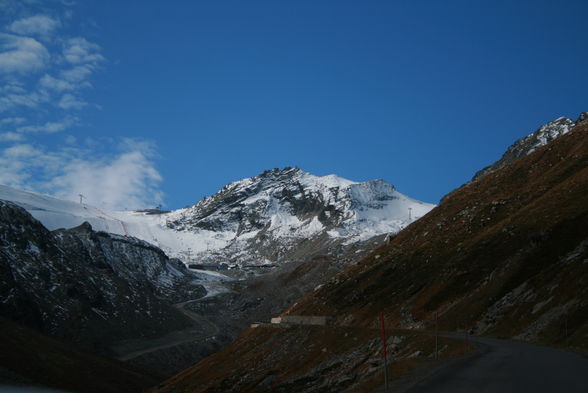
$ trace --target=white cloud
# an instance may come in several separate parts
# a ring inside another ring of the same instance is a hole
[[[77,87],[75,85],[65,80],[55,78],[50,75],[46,74],[39,80],[39,86],[43,88],[48,89],[54,90],[59,92],[69,90],[73,90]]]
[[[17,34],[29,36],[34,35],[45,37],[51,35],[54,31],[60,27],[61,23],[57,20],[45,15],[37,15],[31,17],[20,19],[8,26],[7,30]]]
[[[3,156],[7,158],[11,158],[12,159],[17,160],[25,158],[30,158],[31,156],[35,156],[41,153],[30,144],[18,144],[8,148],[3,151]]]
[[[41,104],[46,103],[50,101],[50,97],[46,90],[41,90],[37,91],[20,93],[10,93],[0,97],[0,112],[6,111],[19,106],[31,108],[35,108]]]
[[[53,133],[62,131],[71,127],[78,123],[78,118],[70,116],[61,121],[55,122],[47,122],[42,125],[34,125],[24,126],[17,128],[17,132],[21,133]]]
[[[21,35],[0,33],[0,77],[4,78],[5,86],[0,87],[0,113],[20,108],[43,109],[47,113],[54,109],[70,111],[82,109],[88,105],[79,93],[82,89],[91,88],[90,76],[100,68],[100,64],[105,61],[100,46],[81,37],[69,38],[56,30],[62,25],[59,20],[45,15],[38,15],[17,20],[4,29]],[[54,33],[51,40],[43,41],[45,45],[36,40]],[[40,72],[44,72],[39,79],[36,74]]]
[[[14,132],[7,132],[3,133],[0,133],[0,142],[15,142],[24,140],[24,135],[20,133]]]
[[[35,90],[29,92],[17,85],[10,88],[0,89],[0,93],[4,92],[4,96],[0,95],[0,112],[8,110],[18,106],[33,108],[46,103],[51,103],[55,106],[65,110],[78,110],[83,108],[88,105],[86,101],[74,94],[70,93],[66,93],[59,96],[62,92],[72,92],[93,86],[86,79],[93,71],[93,66],[89,65],[81,65],[68,70],[61,71],[62,78],[57,78],[47,74],[43,75],[40,79]]]
[[[37,165],[35,162],[35,158],[39,156],[40,152],[31,145],[27,144],[18,144],[6,149],[4,149],[0,155],[0,184],[8,185],[20,188],[27,188],[26,183],[31,177],[31,169]]]
[[[87,78],[94,72],[94,66],[87,64],[83,65],[79,65],[67,70],[63,70],[60,75],[64,80],[74,83],[81,83]]]
[[[0,151],[0,183],[23,189],[31,189],[52,194],[64,199],[77,200],[79,192],[84,194],[90,204],[109,209],[134,209],[155,206],[162,201],[162,194],[159,187],[162,179],[153,162],[153,154],[154,148],[152,144],[125,138],[119,145],[120,153],[102,156],[98,156],[90,150],[68,146],[58,151],[48,152],[29,144],[19,144]]]
[[[103,56],[99,53],[101,49],[99,45],[92,43],[81,37],[78,37],[67,40],[63,52],[64,57],[70,64],[97,64],[105,60]]]
[[[71,94],[64,94],[60,100],[58,104],[59,107],[66,110],[73,109],[81,109],[88,105],[87,102],[86,102]]]
[[[158,157],[156,144],[152,141],[139,139],[129,138],[122,138],[119,144],[119,149],[122,151],[138,151],[147,157]]]
[[[21,117],[13,117],[9,118],[5,118],[1,120],[0,119],[0,124],[4,125],[7,124],[13,124],[17,125],[26,122],[26,119]]]
[[[0,73],[8,74],[12,73],[25,74],[39,71],[45,68],[50,58],[48,50],[39,42],[33,38],[16,36],[11,34],[0,33]]]
[[[1,87],[0,88],[0,93],[5,94],[23,94],[27,92],[27,90],[18,82],[13,80],[9,82],[5,85]]]
[[[59,197],[66,199],[75,200],[80,192],[86,196],[88,203],[111,209],[128,209],[142,208],[155,205],[161,201],[161,195],[157,187],[162,179],[160,175],[146,156],[141,151],[132,151],[121,155],[110,161],[104,161],[93,162],[82,160],[78,160],[71,163],[64,168],[64,174],[54,179],[50,185],[58,190],[54,193]]]

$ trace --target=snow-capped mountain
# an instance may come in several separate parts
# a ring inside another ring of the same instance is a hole
[[[267,171],[255,177],[234,182],[226,186],[216,194],[189,208],[176,211],[166,215],[166,225],[176,231],[208,236],[208,250],[215,250],[216,255],[208,256],[202,248],[193,250],[198,259],[220,258],[247,264],[271,263],[289,258],[290,251],[300,246],[302,242],[321,239],[321,242],[346,244],[367,239],[382,234],[398,232],[413,220],[421,217],[435,206],[414,200],[398,192],[393,186],[381,180],[360,183],[347,180],[334,175],[314,176],[298,168],[287,168]]]
[[[509,147],[500,160],[476,173],[473,180],[478,180],[490,173],[495,171],[527,155],[532,153],[540,147],[545,145],[557,138],[569,132],[574,127],[588,120],[588,112],[582,112],[576,122],[566,117],[560,117],[542,126],[532,133],[518,140]]]
[[[417,201],[402,194],[382,179],[360,183],[347,180],[334,175],[314,176],[298,168],[268,170],[257,176],[230,183],[214,195],[204,199],[191,207],[163,213],[152,212],[105,211],[88,205],[59,200],[48,196],[20,191],[0,185],[0,198],[12,201],[23,207],[50,229],[74,227],[87,220],[94,229],[122,235],[134,236],[158,246],[171,256],[178,257],[184,261],[205,264],[265,265],[300,257],[302,253],[315,254],[330,247],[343,246],[380,235],[397,232],[432,209],[434,205]]]

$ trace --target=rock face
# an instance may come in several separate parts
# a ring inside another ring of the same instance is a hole
[[[525,137],[518,140],[512,145],[507,150],[499,161],[483,169],[476,173],[472,180],[475,181],[480,179],[488,174],[497,170],[533,152],[538,148],[545,145],[559,137],[567,133],[575,126],[584,123],[588,117],[588,113],[583,112],[575,122],[570,119],[565,117],[561,117],[542,126],[534,132]]]
[[[202,287],[192,284],[194,276],[179,264],[174,264],[162,251],[147,243],[136,239],[93,231],[88,223],[70,230],[49,231],[23,209],[10,202],[0,201],[0,315],[36,328],[47,334],[63,338],[89,348],[108,353],[108,346],[118,340],[135,337],[147,337],[189,325],[189,321],[170,305],[179,299],[203,294]]]

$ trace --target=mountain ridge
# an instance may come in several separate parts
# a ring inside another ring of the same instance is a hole
[[[299,258],[299,254],[293,251],[303,242],[311,239],[317,246],[309,252],[314,255],[322,253],[328,248],[344,248],[352,243],[398,231],[430,210],[434,205],[414,200],[400,193],[391,185],[382,180],[355,182],[334,175],[314,176],[298,168],[271,169],[257,176],[229,183],[215,194],[202,200],[190,207],[167,212],[141,211],[106,211],[89,205],[60,200],[40,194],[28,193],[0,185],[0,199],[13,201],[26,209],[50,229],[69,228],[87,221],[96,229],[120,235],[133,236],[146,241],[164,250],[168,255],[179,258],[188,263],[215,265],[271,265]]]

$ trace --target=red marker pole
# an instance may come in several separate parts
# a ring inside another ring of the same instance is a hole
[[[385,318],[384,313],[381,313],[380,316],[381,334],[381,338],[383,347],[384,369],[385,388],[385,392],[388,392],[388,378],[387,357],[387,346],[386,341],[385,322]]]

